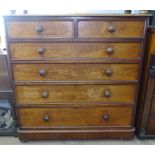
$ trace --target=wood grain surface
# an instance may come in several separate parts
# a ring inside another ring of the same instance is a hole
[[[60,102],[66,104],[64,103],[71,102],[76,103],[76,102],[80,103],[87,102],[122,102],[133,103],[135,99],[136,89],[136,85],[104,85],[100,84],[96,85],[64,85],[58,84],[60,85],[37,85],[25,86],[27,85],[21,86],[15,86],[16,98],[16,102],[22,104],[27,103],[45,103]],[[111,95],[110,97],[105,97],[104,93],[106,92],[104,91],[110,91]],[[47,98],[42,97],[42,93],[44,93],[45,92],[49,93]]]
[[[66,80],[64,81],[79,80],[129,80],[138,80],[138,73],[139,65],[137,64],[13,64],[13,68],[14,80],[17,81],[51,81],[55,80],[57,81],[61,81]],[[43,71],[44,75],[41,74]]]
[[[73,126],[128,126],[128,128],[131,124],[132,114],[132,108],[130,107],[120,107],[122,108],[114,107],[104,107],[102,108],[24,108],[18,109],[20,117],[20,121],[21,127],[29,128],[50,127],[54,127]],[[48,115],[49,120],[45,122],[44,118],[45,116],[47,117]],[[108,120],[104,120],[104,115],[108,115]]]
[[[22,60],[41,60],[53,58],[140,58],[141,56],[141,43],[10,43],[9,46],[10,51],[11,59]],[[37,52],[38,47],[39,48],[44,48],[45,52],[41,55]],[[112,54],[108,54],[107,52],[107,48],[111,48],[113,49],[113,53]]]
[[[8,38],[44,38],[42,37],[51,38],[72,38],[73,34],[73,26],[72,21],[23,21],[25,22],[19,21],[16,21],[12,22],[8,22],[7,24]],[[37,26],[41,26],[43,29],[44,30],[40,33],[36,32],[36,28]]]
[[[144,33],[144,22],[142,21],[79,21],[78,24],[78,34],[80,38],[111,38],[116,37],[120,38],[122,37],[126,38],[143,37]],[[115,28],[115,32],[112,33],[108,31],[108,27],[111,26]]]

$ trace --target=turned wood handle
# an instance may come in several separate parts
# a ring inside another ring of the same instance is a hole
[[[39,48],[38,47],[37,52],[41,55],[45,52],[45,48]]]
[[[110,116],[108,114],[104,114],[103,117],[104,120],[107,121],[109,120]]]
[[[107,76],[111,76],[113,72],[113,70],[109,68],[110,69],[105,69],[105,73]]]
[[[107,97],[111,97],[111,93],[110,89],[106,89],[104,92],[104,96]]]
[[[110,47],[106,49],[107,53],[109,54],[113,54],[114,51],[112,47]]]
[[[112,25],[109,25],[108,27],[108,31],[111,33],[115,32],[116,28]]]
[[[43,27],[41,25],[37,25],[39,26],[36,26],[36,32],[39,33],[43,32]]]
[[[45,115],[43,118],[44,121],[47,122],[48,122],[50,118],[49,119],[49,115]]]
[[[47,98],[48,96],[48,91],[43,91],[41,94],[41,95],[43,98]]]
[[[45,76],[46,74],[46,70],[44,69],[40,69],[39,74],[41,76]]]

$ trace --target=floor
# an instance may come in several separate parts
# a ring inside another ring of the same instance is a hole
[[[72,140],[54,140],[48,141],[50,140],[46,141],[30,141],[26,143],[22,143],[17,139],[19,138],[13,137],[0,137],[0,145],[24,145],[22,144],[27,145],[155,145],[155,138],[154,140],[150,139],[152,140],[139,140],[136,138],[135,138],[132,140],[127,140],[129,141],[125,140],[77,140],[79,141],[75,140],[74,141]]]

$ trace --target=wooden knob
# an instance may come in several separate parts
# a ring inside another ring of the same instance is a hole
[[[46,70],[44,69],[40,69],[39,74],[41,76],[45,76],[46,74]]]
[[[110,97],[111,95],[111,91],[108,89],[104,91],[104,96],[106,97]]]
[[[106,50],[109,55],[112,54],[113,54],[114,51],[112,47],[107,48]]]
[[[110,117],[109,116],[108,114],[104,114],[103,117],[104,120],[107,121],[108,121]]]
[[[47,115],[46,114],[43,118],[44,121],[47,122],[49,121],[49,116]]]
[[[39,25],[36,27],[36,32],[39,33],[43,32],[43,27]]]
[[[43,91],[41,95],[43,98],[47,98],[48,96],[48,92],[47,91]]]
[[[39,48],[38,47],[37,52],[41,55],[45,52],[45,48]]]
[[[115,32],[116,29],[115,28],[113,25],[109,25],[108,27],[108,31],[111,33]]]
[[[113,70],[111,69],[107,69],[106,68],[105,73],[107,76],[111,76],[113,72]]]

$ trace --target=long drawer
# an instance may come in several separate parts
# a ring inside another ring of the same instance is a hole
[[[11,43],[9,44],[11,59],[24,60],[43,60],[53,58],[140,58],[141,56],[141,43]]]
[[[47,84],[45,85],[30,85],[32,86],[26,85],[16,85],[15,88],[16,97],[16,101],[18,104],[22,104],[27,103],[25,104],[38,103],[81,103],[85,102],[89,103],[104,102],[113,102],[118,103],[116,102],[123,103],[123,102],[130,103],[135,103],[136,85],[114,85],[94,84],[89,85],[87,84],[82,84],[78,85],[74,84],[63,84],[65,85],[59,84],[53,84],[49,85]]]
[[[8,22],[7,25],[8,38],[72,38],[73,36],[73,25],[72,21],[61,21],[56,20],[52,21],[18,21]]]
[[[59,81],[66,80],[64,81],[77,80],[117,80],[138,80],[138,71],[139,65],[137,64],[13,64],[13,68],[14,80],[17,81],[53,81],[51,80]]]
[[[132,107],[107,107],[97,108],[98,107],[93,108],[89,107],[85,108],[79,107],[77,108],[22,108],[18,109],[18,112],[20,116],[20,128],[36,128],[57,127],[67,127],[80,126],[84,126],[88,128],[90,126],[127,126],[131,126],[132,116]]]
[[[145,24],[144,21],[105,21],[99,20],[97,21],[79,21],[78,24],[78,36],[81,38],[130,38],[139,37],[143,37],[144,33],[144,28]]]

